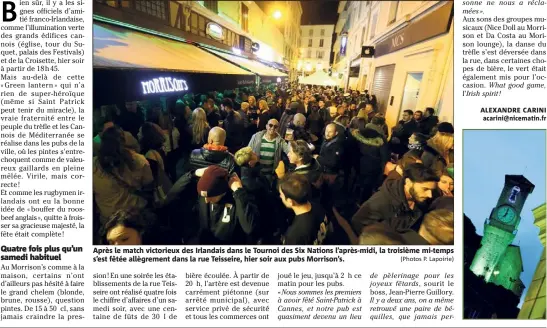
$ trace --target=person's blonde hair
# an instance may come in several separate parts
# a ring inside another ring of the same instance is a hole
[[[253,151],[251,147],[244,147],[237,151],[234,155],[234,159],[235,163],[239,166],[241,166],[248,163],[251,159],[253,154]]]
[[[248,102],[242,102],[241,105],[241,110],[248,110],[249,106],[250,106]]]
[[[248,102],[250,106],[256,106],[256,98],[253,96],[249,96],[248,98]]]
[[[454,138],[453,134],[440,132],[438,132],[427,141],[427,146],[428,145],[434,149],[445,158],[448,164],[449,162],[449,151],[453,148],[454,144]]]
[[[420,235],[432,245],[454,245],[454,213],[447,209],[436,209],[426,214],[419,230]]]
[[[199,144],[205,141],[204,132],[209,126],[207,120],[205,111],[201,108],[197,107],[192,113],[192,140],[194,144]]]
[[[259,108],[261,111],[265,111],[269,110],[269,109],[268,105],[266,101],[262,99],[262,100],[259,101]]]

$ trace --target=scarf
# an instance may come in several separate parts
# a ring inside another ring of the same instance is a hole
[[[205,149],[211,151],[226,151],[229,149],[225,146],[221,145],[208,144],[206,144],[202,147]]]

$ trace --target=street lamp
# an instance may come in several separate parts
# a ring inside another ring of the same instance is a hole
[[[282,16],[282,15],[281,11],[277,10],[273,13],[273,18],[277,20],[279,20]]]

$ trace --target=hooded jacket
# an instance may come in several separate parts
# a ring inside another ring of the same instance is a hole
[[[360,175],[371,175],[382,174],[386,163],[389,159],[389,151],[387,145],[384,141],[382,134],[375,130],[366,128],[362,132],[362,133],[357,130],[352,130],[352,135],[358,143],[359,149],[359,171]]]
[[[207,167],[211,165],[218,165],[224,169],[228,170],[229,174],[233,173],[235,168],[235,164],[234,159],[232,154],[228,152],[227,148],[223,146],[213,146],[206,144],[205,146],[199,149],[194,149],[190,155],[190,167],[191,171]],[[216,147],[218,149],[213,149]]]
[[[352,226],[356,233],[360,234],[363,228],[366,226],[382,222],[398,232],[404,232],[409,230],[419,221],[423,213],[416,205],[413,210],[409,207],[404,190],[405,179],[399,180],[389,180],[368,200],[364,203],[352,218]]]

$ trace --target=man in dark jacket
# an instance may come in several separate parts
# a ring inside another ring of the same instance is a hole
[[[221,105],[223,116],[223,125],[226,132],[226,145],[230,152],[234,153],[238,150],[243,147],[244,140],[245,134],[245,129],[243,119],[238,115],[236,115],[233,106],[233,102],[230,98],[225,98]]]
[[[425,109],[424,113],[424,117],[420,123],[420,125],[421,133],[425,135],[430,136],[433,129],[438,123],[439,121],[437,116],[434,116],[434,109],[430,107],[429,107]]]
[[[228,148],[224,146],[226,138],[226,134],[225,130],[219,127],[215,127],[210,130],[208,137],[208,143],[203,146],[202,148],[193,150],[190,156],[190,170],[195,170],[213,165],[218,165],[227,170],[231,174],[233,173],[235,166],[233,155],[228,152]]]
[[[402,120],[398,122],[398,125],[393,128],[391,137],[390,141],[391,151],[401,156],[408,151],[408,147],[409,139],[412,134],[418,130],[418,126],[417,125],[413,118],[413,110],[405,110],[403,113]]]
[[[220,122],[221,118],[220,114],[216,111],[215,112],[214,103],[213,99],[209,99],[203,103],[203,108],[206,113],[208,123],[211,128],[216,127],[219,125],[219,120]]]
[[[437,183],[439,179],[433,170],[426,168],[422,163],[416,163],[408,166],[404,172],[403,179],[399,180],[391,180],[387,182],[381,187],[379,191],[363,204],[352,219],[352,226],[356,233],[360,234],[364,227],[373,224],[380,222],[384,222],[398,232],[403,232],[409,229],[418,230],[423,213],[420,208],[427,200],[432,198],[433,192],[437,187]]]
[[[228,171],[218,166],[214,165],[207,168],[204,172],[197,185],[197,189],[199,197],[200,236],[199,240],[201,244],[226,244],[235,245],[248,244],[251,236],[258,222],[259,218],[258,210],[251,197],[242,186],[241,181],[237,175],[233,175],[230,179]]]
[[[343,144],[342,139],[338,138],[338,132],[336,128],[336,124],[332,123],[325,128],[325,139],[321,147],[319,154],[314,156],[321,166],[326,177],[330,176],[329,183],[330,184],[334,183],[334,180],[340,169],[341,160],[343,152]]]

